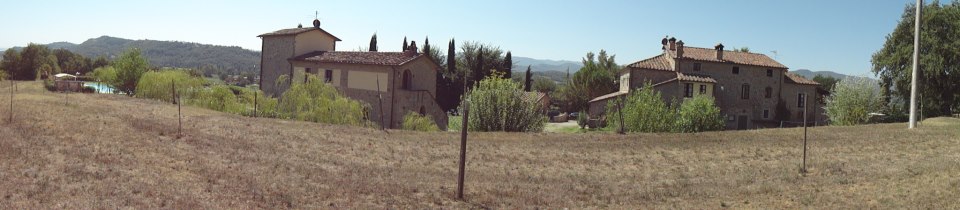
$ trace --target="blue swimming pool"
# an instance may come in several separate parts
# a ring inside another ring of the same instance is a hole
[[[114,93],[114,89],[110,86],[109,85],[96,82],[85,82],[84,85],[86,87],[91,87],[96,90],[97,93]]]

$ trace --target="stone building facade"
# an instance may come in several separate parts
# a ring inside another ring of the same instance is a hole
[[[367,105],[367,115],[371,121],[378,122],[386,128],[400,128],[404,115],[411,112],[431,117],[441,129],[446,129],[447,115],[436,102],[436,73],[442,68],[427,55],[419,53],[415,44],[402,52],[360,52],[336,51],[336,42],[341,40],[319,27],[319,21],[315,20],[313,28],[300,28],[284,29],[260,35],[263,42],[260,86],[265,93],[279,96],[293,84],[308,82],[308,75],[314,76],[336,88],[347,97],[363,102]]]
[[[598,97],[590,101],[589,111],[591,115],[598,116],[604,113],[608,100],[622,97],[649,82],[656,90],[660,91],[665,101],[681,100],[702,94],[713,96],[726,122],[726,129],[747,129],[779,126],[781,122],[798,122],[803,120],[804,106],[808,106],[808,121],[824,121],[821,99],[824,92],[818,88],[818,83],[788,72],[788,68],[765,55],[746,52],[726,51],[721,43],[712,49],[684,46],[683,41],[678,41],[674,38],[661,40],[663,53],[659,55],[630,64],[624,68],[621,74],[621,91]]]

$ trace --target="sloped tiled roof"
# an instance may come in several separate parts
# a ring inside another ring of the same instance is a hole
[[[812,80],[810,80],[796,74],[787,72],[784,76],[788,79],[786,80],[795,84],[812,85],[819,85],[819,83]]]
[[[628,92],[622,91],[619,91],[604,95],[603,95],[593,99],[587,103],[597,102],[595,101],[600,101],[615,97],[628,94]]]
[[[712,49],[695,47],[691,47],[683,46],[683,58],[692,60],[740,64],[749,65],[778,68],[789,68],[763,54],[743,52],[729,51],[723,51],[723,60],[718,60],[716,56],[716,50]],[[676,50],[668,50],[667,52],[674,57],[676,56]]]
[[[708,83],[717,83],[717,81],[710,77],[705,75],[703,75],[684,73],[677,72],[677,79],[681,81],[701,82]]]
[[[328,63],[364,64],[375,65],[389,65],[394,66],[401,65],[425,55],[421,54],[406,54],[402,52],[373,52],[363,51],[359,52],[341,51],[315,51],[291,58],[289,60],[306,61]]]
[[[649,69],[657,70],[674,71],[671,65],[665,56],[662,54],[657,56],[636,62],[628,65],[628,67],[632,68]]]
[[[332,37],[337,41],[343,41],[330,33],[320,28],[312,27],[307,27],[305,28],[295,28],[283,29],[272,32],[259,35],[258,37],[277,36],[282,36],[295,35],[315,30],[318,30]]]

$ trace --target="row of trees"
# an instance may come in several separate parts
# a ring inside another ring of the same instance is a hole
[[[7,49],[3,54],[3,60],[0,64],[0,68],[10,79],[19,80],[34,80],[48,77],[58,73],[81,74],[85,74],[95,69],[109,64],[106,58],[100,57],[93,59],[88,58],[65,49],[57,49],[51,50],[46,46],[32,43],[18,51],[14,49]]]

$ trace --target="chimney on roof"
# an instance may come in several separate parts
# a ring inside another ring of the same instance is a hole
[[[676,55],[678,58],[682,58],[684,53],[684,42],[681,40],[676,43]]]
[[[665,36],[661,41],[662,46],[662,50],[666,50],[667,49],[668,39],[669,36]]]
[[[417,55],[418,53],[418,49],[416,44],[415,41],[411,41],[408,47],[408,48],[403,51],[404,55],[411,56]]]
[[[716,53],[716,59],[719,60],[723,60],[724,45],[723,47],[722,43],[718,43],[715,47]]]
[[[676,48],[676,43],[677,39],[675,37],[671,37],[668,41],[668,49],[671,50],[675,50]]]

